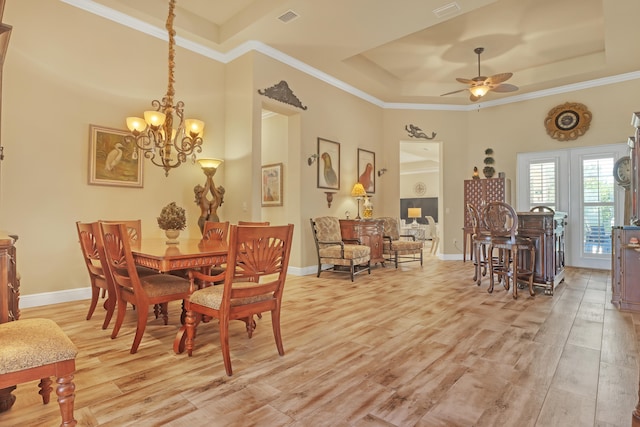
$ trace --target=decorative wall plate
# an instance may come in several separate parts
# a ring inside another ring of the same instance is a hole
[[[555,139],[562,141],[574,140],[583,135],[589,128],[592,117],[591,113],[585,105],[580,103],[566,103],[561,105],[557,106],[550,110],[545,120],[545,127],[548,135]]]
[[[425,194],[426,192],[426,184],[422,182],[417,182],[414,186],[414,190],[415,194],[421,196]]]

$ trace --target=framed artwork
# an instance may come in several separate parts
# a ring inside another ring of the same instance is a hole
[[[278,164],[262,165],[262,176],[261,206],[265,207],[276,206],[283,206],[283,163],[276,163]]]
[[[375,153],[373,152],[362,149],[358,149],[358,160],[357,169],[358,177],[357,181],[361,183],[367,193],[375,193]]]
[[[89,184],[98,185],[133,187],[143,188],[143,170],[144,156],[134,158],[134,148],[125,143],[124,138],[129,132],[94,125],[90,125],[89,173]]]
[[[336,190],[340,190],[340,143],[328,140],[319,137],[317,140],[319,158],[317,162],[317,187]]]

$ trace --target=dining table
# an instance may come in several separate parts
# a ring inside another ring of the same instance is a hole
[[[164,238],[144,238],[137,241],[131,241],[131,251],[136,265],[147,267],[162,273],[188,269],[202,269],[226,263],[228,246],[226,241],[216,240],[205,240],[193,238],[178,239],[178,243],[168,244]]]
[[[131,242],[131,251],[136,265],[147,267],[162,273],[170,273],[174,271],[193,269],[198,269],[205,272],[212,266],[216,266],[226,263],[228,251],[228,245],[226,241],[216,240],[205,240],[189,238],[178,239],[178,243],[170,244],[163,238],[144,238],[137,241]],[[182,353],[185,347],[186,335],[186,329],[183,324],[174,338],[173,348],[175,353]]]

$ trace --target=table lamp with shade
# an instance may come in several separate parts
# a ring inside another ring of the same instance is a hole
[[[416,219],[422,217],[421,208],[408,208],[408,218],[413,218],[413,222],[411,223],[411,227],[417,228],[419,225]]]
[[[365,196],[366,196],[366,192],[363,185],[359,182],[357,182],[353,187],[351,194],[352,197],[356,197],[358,206],[358,213],[355,219],[361,219],[359,211],[359,204],[361,199]]]

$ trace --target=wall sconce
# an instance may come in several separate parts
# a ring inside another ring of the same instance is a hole
[[[336,192],[331,192],[327,191],[326,193],[325,191],[327,203],[329,208],[331,207],[331,204],[333,200],[333,196],[335,193]]]
[[[377,172],[378,177],[379,176],[380,177],[387,172],[387,169],[385,168],[383,168],[381,169]]]
[[[318,154],[313,153],[307,160],[309,166],[310,166],[317,160],[318,156]]]
[[[219,222],[219,218],[217,214],[217,208],[222,205],[225,191],[224,187],[220,186],[216,188],[213,179],[218,167],[223,163],[224,160],[212,158],[201,158],[198,162],[207,178],[204,187],[199,184],[194,187],[195,203],[199,205],[201,210],[201,214],[198,220],[198,225],[202,233],[205,221],[210,221]],[[211,194],[211,199],[207,196]]]

